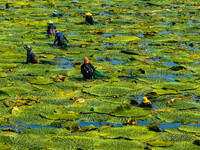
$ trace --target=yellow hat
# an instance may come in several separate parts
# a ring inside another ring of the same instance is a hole
[[[48,23],[50,23],[48,24],[53,23],[50,19]]]
[[[93,15],[89,12],[84,15],[88,16],[92,16]]]
[[[147,97],[143,97],[142,100],[143,103],[147,103],[149,100],[148,101]]]

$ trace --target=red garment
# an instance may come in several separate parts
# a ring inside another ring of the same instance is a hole
[[[38,61],[36,57],[30,62],[33,63],[38,63]]]

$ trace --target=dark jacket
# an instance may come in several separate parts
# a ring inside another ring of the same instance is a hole
[[[51,23],[51,25],[50,23],[48,27],[47,28],[47,34],[50,34],[50,29],[54,29],[55,31],[56,27],[55,25]]]
[[[86,24],[90,24],[93,25],[94,24],[94,20],[93,20],[92,16],[86,16],[85,19]]]
[[[66,45],[65,42],[65,41],[69,42],[68,41],[64,35],[62,33],[58,32],[57,34],[56,32],[54,43],[55,44],[57,40],[58,42],[58,46],[61,46]]]
[[[141,102],[139,106],[142,107],[148,107],[153,108],[153,104],[150,102],[145,103]]]
[[[26,64],[29,63],[38,63],[38,62],[35,55],[32,51],[27,51],[27,59]]]
[[[53,12],[53,17],[60,17],[60,15],[56,13],[55,15]]]
[[[82,73],[84,78],[87,79],[91,79],[93,75],[93,71],[95,70],[94,66],[90,63],[89,63],[86,65],[85,63],[81,65],[81,73]],[[87,72],[88,70],[88,74]]]

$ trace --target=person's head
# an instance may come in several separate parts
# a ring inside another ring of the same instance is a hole
[[[93,15],[89,12],[85,13],[86,16],[91,16]]]
[[[57,11],[55,10],[54,9],[53,14],[57,14]]]
[[[53,23],[50,19],[48,23],[49,24],[53,24]]]
[[[84,63],[87,64],[89,63],[89,59],[88,58],[84,58]]]
[[[27,51],[31,51],[33,49],[28,45],[24,47]]]
[[[150,101],[146,98],[148,97],[144,97],[143,96],[142,101],[144,104]]]

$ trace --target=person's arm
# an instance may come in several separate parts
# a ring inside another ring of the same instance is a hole
[[[26,64],[30,63],[31,62],[31,58],[29,53],[28,52],[27,57]]]
[[[153,108],[154,107],[152,103],[149,104],[150,108]]]
[[[86,71],[83,65],[81,67],[81,73],[84,74],[86,73]]]
[[[93,71],[95,70],[94,66],[90,63],[91,67]]]
[[[55,45],[55,44],[58,38],[56,33],[54,43],[53,45]]]
[[[69,42],[67,38],[63,35],[64,39],[68,42],[67,43]]]

